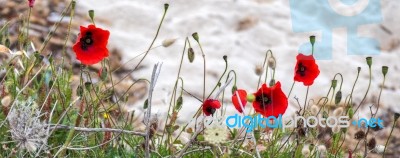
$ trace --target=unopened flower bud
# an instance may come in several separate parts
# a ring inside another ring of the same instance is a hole
[[[226,63],[227,61],[227,55],[224,55],[223,58]]]
[[[166,11],[169,7],[169,4],[167,3],[164,4],[164,8]]]
[[[197,32],[196,32],[192,34],[192,36],[198,43],[199,41],[199,37]]]
[[[194,61],[195,55],[193,48],[188,48],[188,58],[190,63],[192,63]]]
[[[247,99],[248,102],[254,102],[255,98],[254,94],[248,94],[246,99]]]
[[[314,35],[310,36],[310,42],[313,46],[315,43],[315,41],[316,39]]]
[[[388,66],[382,66],[382,72],[385,77],[388,71]]]
[[[94,17],[95,13],[94,15],[94,10],[89,10],[88,13],[91,20],[94,21]]]
[[[35,1],[36,0],[28,0],[28,4],[31,9],[34,5]]]
[[[357,70],[359,74],[361,70],[361,67],[358,67]]]
[[[271,87],[275,85],[275,80],[273,79],[271,79],[269,85]]]
[[[268,65],[271,69],[275,70],[276,66],[276,61],[274,57],[270,57],[268,60]]]
[[[237,88],[237,86],[235,84],[232,88],[232,95],[236,92]]]
[[[342,92],[340,91],[338,91],[335,96],[335,103],[337,106],[338,102],[339,104],[342,98]]]
[[[347,112],[349,116],[349,118],[352,118],[354,114],[353,108],[350,107]]]
[[[336,88],[337,84],[337,80],[332,80],[331,85],[332,88]]]
[[[175,39],[166,39],[162,42],[162,46],[164,47],[168,47],[172,45],[172,43],[173,45],[176,40],[177,39]]]
[[[369,67],[371,67],[372,63],[372,57],[368,57],[367,56],[366,61]]]
[[[263,67],[260,65],[256,65],[255,70],[256,75],[261,76],[263,72]]]

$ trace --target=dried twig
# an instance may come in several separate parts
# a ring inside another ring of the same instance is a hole
[[[123,133],[133,135],[142,136],[146,136],[146,134],[141,132],[132,131],[120,129],[108,128],[90,128],[78,127],[63,125],[50,125],[50,129],[74,129],[75,131],[88,132],[108,132]]]
[[[152,75],[150,84],[149,93],[148,100],[147,98],[148,104],[147,111],[145,119],[146,126],[145,143],[145,148],[146,152],[145,154],[146,158],[149,158],[150,156],[150,150],[149,146],[150,138],[150,128],[151,124],[150,122],[151,110],[151,106],[152,96],[154,89],[156,83],[159,76],[162,65],[163,64],[158,63],[154,65]]]

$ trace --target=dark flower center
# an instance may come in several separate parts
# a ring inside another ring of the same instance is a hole
[[[207,107],[206,110],[208,113],[213,114],[215,113],[216,109],[211,107]]]
[[[87,48],[93,44],[93,42],[92,33],[90,32],[86,32],[85,36],[80,39],[81,47],[83,50],[87,50]]]
[[[261,107],[263,108],[267,105],[271,103],[272,103],[272,99],[268,98],[268,96],[263,94],[260,96],[256,96],[256,101],[260,103]]]
[[[300,62],[298,65],[298,69],[296,73],[300,74],[300,76],[304,77],[305,75],[306,67]]]

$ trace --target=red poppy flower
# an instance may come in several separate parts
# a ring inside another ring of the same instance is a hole
[[[35,0],[28,0],[29,7],[33,8],[32,7],[34,6]]]
[[[109,52],[106,46],[107,46],[108,40],[110,33],[109,31],[98,28],[97,29],[95,25],[89,25],[87,28],[82,26],[80,26],[80,33],[76,42],[73,47],[74,52],[76,53],[77,59],[81,61],[82,64],[89,65],[97,63],[106,57],[108,57]]]
[[[253,102],[253,106],[256,112],[260,113],[261,114],[265,117],[273,116],[277,117],[281,114],[284,114],[286,110],[288,105],[288,101],[286,96],[282,91],[280,82],[278,82],[273,86],[268,88],[266,84],[263,84],[261,88],[255,93],[254,92],[255,97],[255,101]]]
[[[241,105],[243,106],[243,110],[247,103],[247,92],[244,90],[240,89],[236,91],[235,91],[232,97],[232,102],[235,107],[236,108],[238,112],[242,113],[243,111]],[[239,100],[240,99],[241,104],[240,106]]]
[[[208,99],[205,101],[204,102],[202,106],[203,113],[207,116],[209,116],[215,113],[216,109],[219,109],[221,106],[220,102],[218,100],[212,99]]]
[[[295,81],[302,82],[305,86],[309,86],[313,84],[314,81],[318,76],[320,72],[313,56],[311,55],[307,56],[302,54],[298,54],[296,58],[297,58],[297,63],[296,63],[294,79]]]

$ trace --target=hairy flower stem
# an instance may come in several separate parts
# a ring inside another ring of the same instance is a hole
[[[166,15],[168,8],[168,4],[164,4],[165,7],[164,12],[158,27],[156,33],[156,34],[151,43],[149,47],[148,48],[148,49],[144,55],[138,63],[133,70],[136,70],[140,65],[145,58],[147,56],[151,49],[154,43],[157,38],[160,31],[161,27]]]
[[[393,131],[397,121],[397,119],[395,119],[392,125],[391,131],[387,139],[385,144],[383,153],[381,154],[383,154],[383,158],[385,158],[385,155],[386,149],[388,145],[388,143],[392,134]]]
[[[49,32],[48,35],[47,35],[45,40],[41,46],[40,50],[39,48],[39,53],[42,53],[45,48],[50,40],[54,34],[54,33],[58,28],[59,24],[61,23],[63,19],[66,15],[67,11],[72,5],[73,1],[71,1],[67,7],[62,11],[60,20],[54,24],[52,28]]]
[[[292,85],[288,94],[287,98],[289,99],[292,91],[294,87],[295,83],[295,81],[293,81]]]
[[[367,96],[371,85],[372,77],[372,73],[371,66],[369,66],[369,81],[366,93],[365,94],[359,105],[357,107],[355,111],[354,110],[354,114],[357,112],[360,107],[364,102]]]
[[[267,67],[265,68],[266,74],[264,83],[265,82],[266,82],[268,76],[268,64],[266,64],[268,58],[269,55],[267,54],[271,54],[272,56],[272,52],[271,50],[267,50],[266,54],[265,52],[265,57],[263,62],[262,69],[264,69],[265,65],[267,65]],[[257,86],[256,90],[257,88],[258,90],[261,83],[261,81],[262,73],[259,77]]]
[[[189,40],[187,36],[184,43],[184,45],[181,57],[180,64],[178,70],[177,76],[173,90],[170,100],[170,101],[167,113],[168,113],[167,117],[164,124],[164,128],[167,125],[168,120],[170,116],[169,114],[171,110],[171,107],[176,105],[175,103],[176,97],[176,93],[179,80],[182,66],[183,64],[184,57],[186,50],[187,42],[188,44]],[[163,129],[163,134],[162,134],[160,146],[162,144],[163,140],[164,137],[166,132],[166,128]],[[165,142],[165,146],[166,145],[170,143]],[[168,134],[168,138],[170,137],[170,134]],[[168,140],[169,142],[169,139],[167,139]]]

